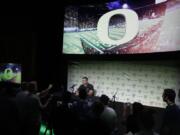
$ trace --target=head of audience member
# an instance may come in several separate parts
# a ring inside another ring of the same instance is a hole
[[[175,99],[176,95],[175,91],[172,89],[164,89],[163,96],[162,94],[163,101],[167,103],[168,104],[175,103]]]
[[[62,96],[62,101],[65,103],[69,103],[71,100],[71,93],[69,91],[65,91]]]
[[[28,89],[28,83],[26,82],[22,82],[21,87],[23,91],[29,90]]]
[[[88,77],[83,77],[82,79],[82,83],[83,85],[87,85],[88,83]]]
[[[86,89],[80,89],[79,92],[79,98],[85,100],[87,98],[87,94]]]
[[[178,92],[178,98],[180,102],[180,88]]]
[[[14,97],[16,94],[16,90],[19,86],[19,84],[17,84],[10,82],[0,82],[0,94],[2,95],[11,96],[9,97]]]
[[[21,85],[22,90],[27,91],[31,93],[35,93],[36,92],[35,85],[33,83],[27,82],[23,82]]]
[[[97,101],[93,103],[92,107],[92,111],[95,116],[98,117],[101,115],[104,110],[104,106],[103,103],[102,103],[98,101]]]
[[[31,93],[35,93],[36,92],[36,88],[34,83],[29,82],[27,86],[27,90]]]
[[[101,95],[100,100],[101,103],[105,105],[108,105],[109,101],[109,97],[106,95]]]
[[[141,114],[139,118],[139,122],[140,130],[152,130],[154,126],[154,124],[153,111],[149,109],[144,109]]]
[[[142,112],[144,108],[142,104],[138,102],[134,102],[132,106],[133,106],[133,111],[132,109],[133,114],[138,114]]]
[[[55,84],[54,82],[50,91],[51,93],[62,92],[66,92],[66,91],[63,85],[55,82]]]

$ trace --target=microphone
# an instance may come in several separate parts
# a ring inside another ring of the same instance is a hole
[[[73,88],[72,89],[78,84],[74,84],[69,88]]]

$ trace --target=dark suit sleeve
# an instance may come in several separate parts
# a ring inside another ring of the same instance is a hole
[[[83,86],[81,84],[77,90],[80,91],[81,90]]]
[[[89,89],[94,91],[94,87],[91,83],[89,86]]]

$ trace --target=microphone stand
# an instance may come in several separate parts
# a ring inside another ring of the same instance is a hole
[[[113,107],[115,107],[116,97],[116,96],[118,92],[118,91],[117,89],[115,93],[112,97],[113,103]]]

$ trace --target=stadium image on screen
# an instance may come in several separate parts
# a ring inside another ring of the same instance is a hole
[[[135,3],[127,1],[127,3],[123,3],[122,0],[116,0],[116,1],[100,3],[98,4],[76,5],[70,5],[65,8],[64,23],[63,48],[63,53],[66,54],[122,54],[147,53],[163,52],[180,50],[180,41],[179,37],[180,33],[180,22],[179,18],[180,10],[180,2],[176,0],[151,0],[141,1],[141,3]],[[133,21],[129,15],[130,14],[115,14],[111,16],[107,22],[103,21],[100,23],[102,17],[114,11],[121,12],[121,9],[125,9],[127,11],[136,13],[138,18],[138,22]],[[132,22],[130,24],[138,23],[138,30],[136,34],[132,39],[130,38],[124,42],[118,44],[118,42],[129,36],[127,32],[128,32],[128,22]],[[99,35],[97,34],[100,33],[100,28],[107,24],[108,23],[107,33],[102,33]],[[113,43],[107,42],[107,38],[112,41],[117,42],[117,43]]]
[[[0,81],[8,82],[17,83],[17,84],[21,83],[21,66],[18,64],[9,63],[7,64],[0,64]]]

